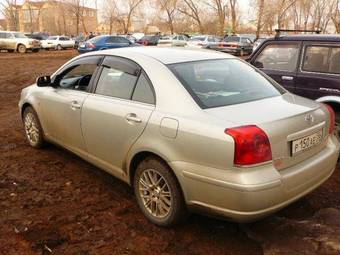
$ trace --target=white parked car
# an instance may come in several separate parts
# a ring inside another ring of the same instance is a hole
[[[167,36],[161,37],[159,41],[157,46],[164,47],[183,47],[187,45],[188,38],[186,36],[182,35],[176,35],[174,36]]]
[[[32,39],[29,38],[22,33],[20,32],[0,31],[0,51],[3,50],[7,50],[8,52],[12,52],[16,51],[20,53],[26,53],[29,49],[33,52],[38,52],[40,48],[40,44],[38,40]]]
[[[47,49],[53,49],[60,50],[68,48],[74,48],[75,42],[75,41],[66,36],[51,36],[46,39],[41,41],[42,47],[42,48]]]
[[[197,48],[206,48],[209,44],[213,44],[219,41],[218,39],[212,36],[208,35],[199,35],[201,36],[196,36],[192,37],[188,40],[187,45],[188,47]]]

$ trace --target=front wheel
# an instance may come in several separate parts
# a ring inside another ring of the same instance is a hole
[[[62,46],[61,45],[57,45],[56,49],[59,51],[63,50],[62,49]]]
[[[26,53],[26,46],[21,44],[18,46],[18,52],[21,53]]]
[[[43,131],[39,120],[37,115],[35,111],[32,107],[28,106],[30,107],[25,108],[23,115],[23,122],[27,139],[30,145],[35,148],[41,148],[44,144]]]
[[[156,225],[166,227],[174,225],[184,219],[187,213],[185,204],[181,189],[177,180],[171,169],[162,161],[154,157],[148,157],[138,165],[134,178],[134,191],[139,206],[146,218]]]

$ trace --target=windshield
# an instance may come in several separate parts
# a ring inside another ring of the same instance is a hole
[[[144,38],[143,36],[141,40],[153,40],[154,38],[154,36],[144,36]]]
[[[27,36],[26,36],[22,33],[13,33],[16,39],[17,38],[27,38]]]
[[[201,108],[210,108],[238,104],[281,95],[286,91],[273,81],[270,80],[254,68],[238,59],[222,59],[220,60],[210,60],[190,62],[173,64],[169,65],[170,70],[173,72],[192,96]]]
[[[49,35],[48,40],[57,40],[58,37],[56,36],[50,36]]]
[[[197,37],[193,37],[188,40],[190,41],[205,41],[205,38],[207,37],[203,37],[195,36]]]
[[[239,42],[240,41],[240,37],[234,36],[229,36],[223,39],[225,40],[223,41],[228,42]]]

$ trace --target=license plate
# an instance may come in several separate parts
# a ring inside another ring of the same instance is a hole
[[[298,153],[309,149],[321,143],[322,139],[322,130],[308,136],[292,141],[292,154],[293,156]]]

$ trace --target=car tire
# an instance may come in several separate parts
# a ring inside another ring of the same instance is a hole
[[[59,43],[56,48],[59,52],[60,51],[63,49],[61,45]]]
[[[42,148],[45,142],[44,139],[43,130],[40,123],[38,116],[34,109],[32,107],[28,106],[29,107],[26,107],[23,113],[22,118],[25,130],[26,137],[30,145],[35,148]]]
[[[174,174],[168,165],[163,161],[155,157],[148,157],[138,165],[134,177],[134,190],[138,205],[147,219],[158,226],[167,227],[175,225],[185,219],[187,214],[187,210],[181,188]]]
[[[26,53],[26,46],[22,44],[19,44],[17,48],[17,51],[22,54],[25,53]]]

